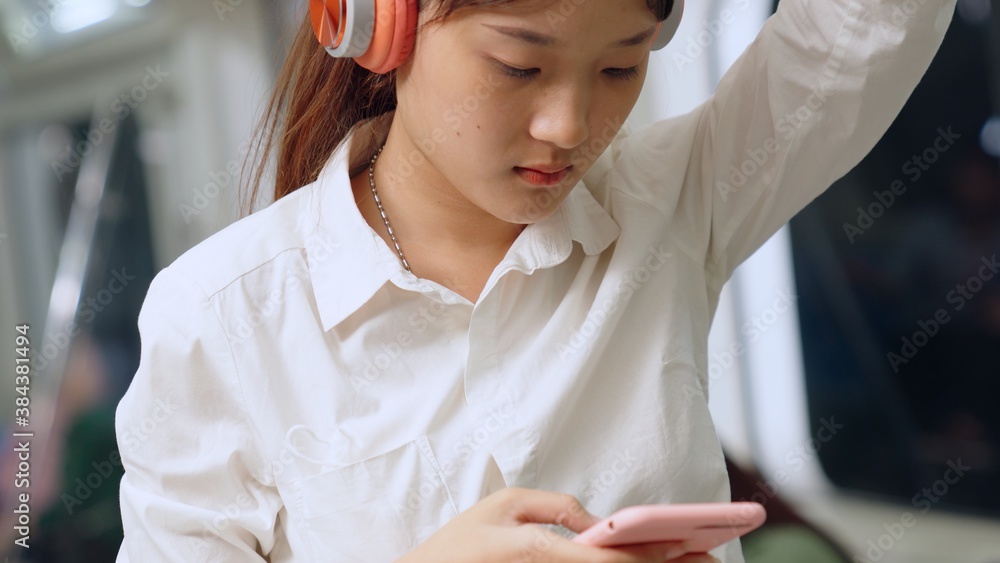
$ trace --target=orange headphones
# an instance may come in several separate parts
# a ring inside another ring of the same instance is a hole
[[[312,24],[317,39],[332,57],[353,57],[359,65],[377,74],[385,74],[398,67],[406,60],[412,49],[418,16],[417,0],[309,0]],[[659,23],[650,50],[660,50],[673,38],[680,24],[684,7],[684,0],[675,0],[672,12],[668,19]]]

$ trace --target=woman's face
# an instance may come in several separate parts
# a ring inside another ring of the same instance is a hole
[[[442,24],[424,28],[417,38],[413,53],[397,73],[397,118],[413,145],[412,163],[426,158],[430,164],[419,168],[422,180],[452,187],[475,205],[503,221],[521,224],[534,223],[552,214],[614,137],[638,99],[647,71],[652,34],[632,46],[616,46],[617,42],[655,30],[657,20],[644,0],[527,0],[504,6],[460,10]],[[540,188],[522,179],[515,168],[571,164],[570,174],[555,188]],[[515,28],[551,38],[551,45],[541,45],[510,36],[498,28]],[[434,6],[423,9],[421,23],[432,17]]]

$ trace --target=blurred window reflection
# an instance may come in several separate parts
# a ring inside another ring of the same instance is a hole
[[[1000,69],[997,1],[963,0],[941,51],[919,88],[877,148],[854,170],[791,221],[809,407],[812,412],[834,413],[845,428],[842,438],[826,446],[817,454],[831,481],[847,490],[894,499],[922,512],[942,508],[1000,513],[1000,380],[1000,163],[997,159]]]

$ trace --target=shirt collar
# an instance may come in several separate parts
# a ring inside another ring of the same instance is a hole
[[[350,182],[350,171],[358,172],[386,139],[394,110],[357,125],[328,159],[311,189],[311,214],[317,217],[316,228],[305,240],[308,267],[318,310],[324,330],[329,330],[365,304],[387,281],[392,280],[402,287],[414,286],[412,275],[404,269],[396,254],[365,221],[355,202]],[[574,188],[557,211],[540,221],[528,225],[517,239],[504,260],[513,268],[529,274],[536,269],[555,266],[568,258],[572,250],[572,240],[578,241],[588,256],[605,250],[621,233],[620,227],[580,181]]]

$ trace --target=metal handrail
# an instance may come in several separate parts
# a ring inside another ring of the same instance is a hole
[[[101,131],[103,138],[94,144],[90,153],[82,157],[73,192],[73,196],[66,229],[60,248],[44,326],[46,337],[54,331],[76,322],[77,312],[92,258],[94,241],[118,135],[116,127],[107,133],[98,128],[100,123],[113,117],[111,110],[112,105],[105,100],[95,103],[89,131]],[[32,411],[32,424],[38,449],[46,459],[51,459],[49,439],[54,422],[59,393],[65,372],[72,341],[67,341],[64,345],[58,346],[56,354],[41,371],[35,372],[32,383],[33,404],[37,406]]]

